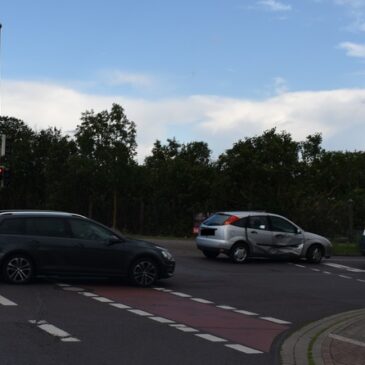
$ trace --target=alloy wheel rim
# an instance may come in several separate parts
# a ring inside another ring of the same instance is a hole
[[[26,281],[30,278],[32,271],[32,267],[30,261],[23,257],[13,257],[8,263],[6,267],[6,272],[9,279],[13,282],[17,283],[21,283]]]
[[[155,280],[157,276],[157,269],[155,265],[151,262],[149,261],[140,261],[135,267],[133,271],[133,275],[135,280],[139,285],[144,286],[148,286],[152,284]]]
[[[312,259],[316,261],[320,260],[322,255],[321,256],[321,252],[319,248],[315,248],[313,251],[312,255]]]
[[[239,247],[235,249],[234,253],[234,257],[237,262],[241,262],[245,260],[247,256],[247,250],[243,247]]]

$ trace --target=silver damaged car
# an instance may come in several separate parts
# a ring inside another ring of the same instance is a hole
[[[265,212],[243,211],[237,211],[233,212],[218,212],[211,216],[202,223],[196,240],[197,246],[207,258],[215,258],[221,253],[228,255],[234,263],[241,263],[246,261],[248,257],[273,257],[304,258],[313,263],[320,263],[323,257],[329,258],[331,254],[332,246],[331,242],[326,238],[316,234],[304,231],[294,223],[282,216]]]

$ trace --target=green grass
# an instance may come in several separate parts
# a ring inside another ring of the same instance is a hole
[[[341,242],[342,243],[334,242],[333,243],[333,255],[355,256],[361,255],[360,249],[358,244],[349,242],[345,243]]]

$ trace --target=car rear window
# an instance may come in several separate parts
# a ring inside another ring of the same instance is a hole
[[[224,225],[224,222],[231,216],[227,214],[217,213],[219,214],[215,214],[203,222],[204,225],[211,226],[217,226]]]

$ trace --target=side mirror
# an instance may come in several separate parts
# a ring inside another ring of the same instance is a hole
[[[298,228],[296,234],[302,234],[303,233],[301,229]]]
[[[113,235],[112,238],[111,236],[108,242],[108,245],[112,245],[117,244],[124,242],[124,240],[117,236]]]

